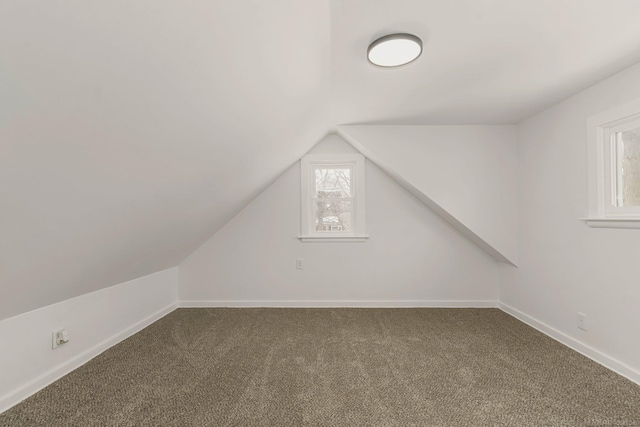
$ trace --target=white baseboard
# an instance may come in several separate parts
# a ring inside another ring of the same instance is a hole
[[[500,301],[499,306],[501,310],[570,348],[626,378],[640,385],[640,371],[633,368],[620,361],[597,350],[534,318]]]
[[[640,372],[633,368],[607,355],[504,303],[492,301],[452,300],[289,300],[188,300],[170,304],[118,333],[105,340],[11,392],[0,397],[0,414],[8,409],[86,363],[104,351],[143,329],[179,307],[274,307],[307,307],[328,308],[332,307],[363,308],[498,308],[561,343],[634,382],[640,385]]]
[[[178,303],[179,307],[201,308],[224,307],[244,308],[252,307],[293,308],[394,308],[408,308],[412,307],[421,308],[498,308],[498,301],[456,300],[185,300]]]
[[[177,308],[177,303],[173,303],[150,315],[120,332],[108,338],[94,346],[34,379],[17,389],[0,397],[0,414],[15,405],[86,363],[106,350],[148,326],[171,312]]]

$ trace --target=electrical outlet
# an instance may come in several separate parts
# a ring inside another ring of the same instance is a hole
[[[578,312],[577,315],[577,324],[578,328],[583,330],[587,332],[586,314],[585,314]]]
[[[69,338],[68,333],[66,329],[60,329],[62,330],[55,331],[53,332],[52,341],[52,349],[55,349],[62,345],[66,344],[69,340]]]
[[[296,261],[296,268],[300,270],[304,269],[303,268],[303,263],[304,259],[300,258],[299,257]]]

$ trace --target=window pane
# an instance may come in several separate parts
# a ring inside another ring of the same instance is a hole
[[[351,197],[351,168],[315,168],[315,197],[322,198],[340,198]]]
[[[314,209],[315,227],[316,231],[329,232],[348,232],[352,230],[352,200],[333,200],[327,198],[323,199],[314,199]]]
[[[615,133],[616,155],[615,164],[617,168],[616,174],[615,193],[615,205],[619,207],[640,206],[640,126],[631,130]]]

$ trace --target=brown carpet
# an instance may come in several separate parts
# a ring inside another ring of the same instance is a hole
[[[124,341],[0,416],[1,426],[412,426],[640,426],[640,387],[549,338],[497,309],[179,309]]]

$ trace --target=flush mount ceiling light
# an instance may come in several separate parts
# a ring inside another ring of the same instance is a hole
[[[367,52],[368,60],[374,65],[381,67],[397,67],[411,62],[418,58],[422,52],[422,40],[415,35],[399,33],[387,35],[376,40],[370,45]]]

